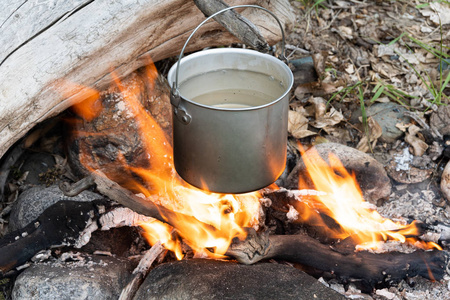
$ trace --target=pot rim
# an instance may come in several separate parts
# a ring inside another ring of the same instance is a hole
[[[289,75],[289,81],[284,93],[276,99],[268,103],[262,105],[249,107],[232,108],[216,107],[198,103],[192,100],[185,97],[178,91],[178,86],[176,89],[180,97],[185,101],[197,106],[208,109],[222,111],[250,111],[264,108],[272,105],[285,98],[290,92],[294,83],[294,77],[292,72],[288,66],[281,60],[271,55],[259,52],[255,50],[248,49],[232,48],[215,48],[200,51],[186,56],[181,59],[180,64],[180,69],[182,64],[197,58],[208,54],[212,52],[217,53],[238,53],[251,54],[251,55],[263,57],[275,63],[282,65]],[[175,78],[178,66],[178,63],[175,63],[169,71],[167,76],[170,87],[173,89],[173,85],[175,85]]]

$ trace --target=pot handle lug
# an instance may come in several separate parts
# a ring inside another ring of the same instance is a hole
[[[181,100],[181,96],[179,95],[178,91],[173,88],[172,88],[170,97],[170,101],[173,106],[174,106],[174,113],[180,122],[181,122],[185,125],[187,125],[191,122],[192,118],[191,117],[184,109],[180,107]]]
[[[180,53],[176,69],[175,81],[172,87],[172,91],[171,100],[172,105],[179,110],[178,106],[182,98],[176,99],[172,103],[172,95],[175,97],[179,97],[178,87],[178,83],[180,63],[181,59],[183,58],[185,49],[193,36],[198,30],[198,29],[208,21],[218,15],[226,11],[236,8],[255,8],[263,10],[270,14],[277,22],[281,30],[282,37],[281,46],[281,54],[278,58],[287,64],[288,62],[285,55],[285,35],[283,27],[279,19],[274,13],[267,9],[263,7],[256,5],[252,5],[238,5],[225,8],[213,14],[208,17],[203,21],[195,28],[187,39]],[[174,103],[178,103],[176,106]],[[183,112],[188,115],[185,111]]]

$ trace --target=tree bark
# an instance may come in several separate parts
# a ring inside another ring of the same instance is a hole
[[[117,2],[84,0],[72,1],[44,1],[37,5],[33,2],[15,0],[6,4],[0,12],[0,158],[8,150],[11,145],[24,135],[36,124],[64,110],[76,102],[83,100],[79,97],[84,91],[80,86],[87,86],[102,89],[113,80],[109,74],[113,70],[120,78],[149,63],[149,58],[156,61],[178,54],[191,31],[203,20],[204,16],[192,1],[174,0],[150,0],[138,1],[126,0]],[[226,45],[239,41],[215,22],[211,21],[201,28],[197,35],[188,46],[187,52],[210,46]],[[268,42],[272,44],[280,40],[279,26],[272,17],[255,9],[245,9],[240,12],[258,27]],[[230,5],[247,4],[257,4],[267,8],[276,14],[284,25],[291,23],[295,17],[292,13],[288,0],[231,0],[226,3]]]

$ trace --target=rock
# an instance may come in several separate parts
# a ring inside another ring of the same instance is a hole
[[[443,105],[439,106],[437,111],[432,113],[430,117],[430,127],[436,130],[444,136],[446,135],[450,135],[450,106],[446,106]]]
[[[402,136],[403,132],[396,127],[396,123],[405,123],[405,124],[410,122],[410,118],[402,114],[407,111],[404,107],[398,104],[391,102],[387,102],[385,103],[376,103],[366,109],[366,113],[368,117],[370,116],[379,124],[382,129],[382,134],[380,138],[381,141],[392,143]],[[352,115],[352,122],[359,122],[358,119],[361,115],[361,111],[359,110]]]
[[[24,191],[19,196],[12,208],[9,223],[9,230],[12,231],[21,229],[37,218],[44,210],[57,202],[62,200],[87,201],[85,202],[103,199],[103,196],[89,191],[85,191],[74,197],[69,197],[64,195],[57,185],[53,185],[49,187],[41,186],[33,187]]]
[[[37,300],[70,299],[94,299],[98,300],[107,299],[118,299],[122,289],[126,285],[133,268],[128,260],[111,257],[101,256],[90,256],[81,260],[61,262],[62,261],[54,261],[35,264],[23,271],[16,279],[12,293],[12,299],[33,299]]]
[[[253,265],[244,265],[230,262],[211,260],[194,259],[174,262],[161,265],[152,270],[138,291],[134,299],[138,300],[157,299],[237,299],[326,299],[330,300],[337,299],[346,299],[342,295],[320,283],[316,279],[299,270],[289,266],[270,263],[260,263]]]
[[[21,168],[21,172],[28,172],[25,182],[26,183],[35,185],[42,184],[42,180],[40,179],[40,175],[46,172],[50,169],[55,165],[55,160],[52,155],[47,153],[41,152],[33,153],[28,155],[26,159]]]
[[[382,164],[367,154],[350,147],[341,144],[333,143],[323,143],[315,146],[315,148],[321,157],[327,161],[329,153],[333,153],[337,156],[344,166],[350,173],[354,172],[357,180],[363,193],[364,199],[372,203],[377,204],[378,200],[387,199],[391,192],[391,185],[390,180]],[[285,187],[289,189],[294,189],[298,188],[298,179],[301,175],[305,180],[307,177],[306,168],[302,160],[299,160],[297,165],[290,175]],[[313,188],[312,182],[305,182],[308,184]]]

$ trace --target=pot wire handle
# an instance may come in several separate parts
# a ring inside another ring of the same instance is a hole
[[[275,18],[281,30],[282,38],[281,44],[282,52],[278,58],[283,61],[287,62],[285,54],[285,35],[283,27],[281,22],[275,14],[269,10],[263,7],[256,5],[237,5],[235,6],[227,7],[213,14],[208,17],[197,26],[192,32],[186,41],[180,53],[177,63],[175,81],[172,87],[172,93],[174,97],[179,97],[178,84],[179,72],[180,62],[184,55],[185,48],[186,48],[190,40],[197,31],[203,25],[208,21],[218,15],[226,11],[237,8],[254,8],[261,9],[265,11]],[[176,101],[175,98],[172,104],[177,108],[179,104],[180,100]]]
[[[196,27],[189,36],[184,45],[180,53],[179,58],[177,62],[175,81],[172,86],[170,99],[171,103],[174,107],[174,112],[177,117],[182,123],[186,125],[190,123],[192,118],[180,105],[181,101],[181,97],[178,88],[179,76],[180,62],[184,55],[184,52],[189,42],[198,29],[208,21],[218,15],[226,11],[237,8],[254,8],[261,9],[265,11],[275,18],[281,30],[282,36],[282,41],[281,45],[282,51],[281,55],[278,58],[286,63],[287,61],[285,54],[285,35],[283,27],[281,22],[275,14],[269,10],[263,7],[256,5],[237,5],[235,6],[227,7],[209,16]]]

